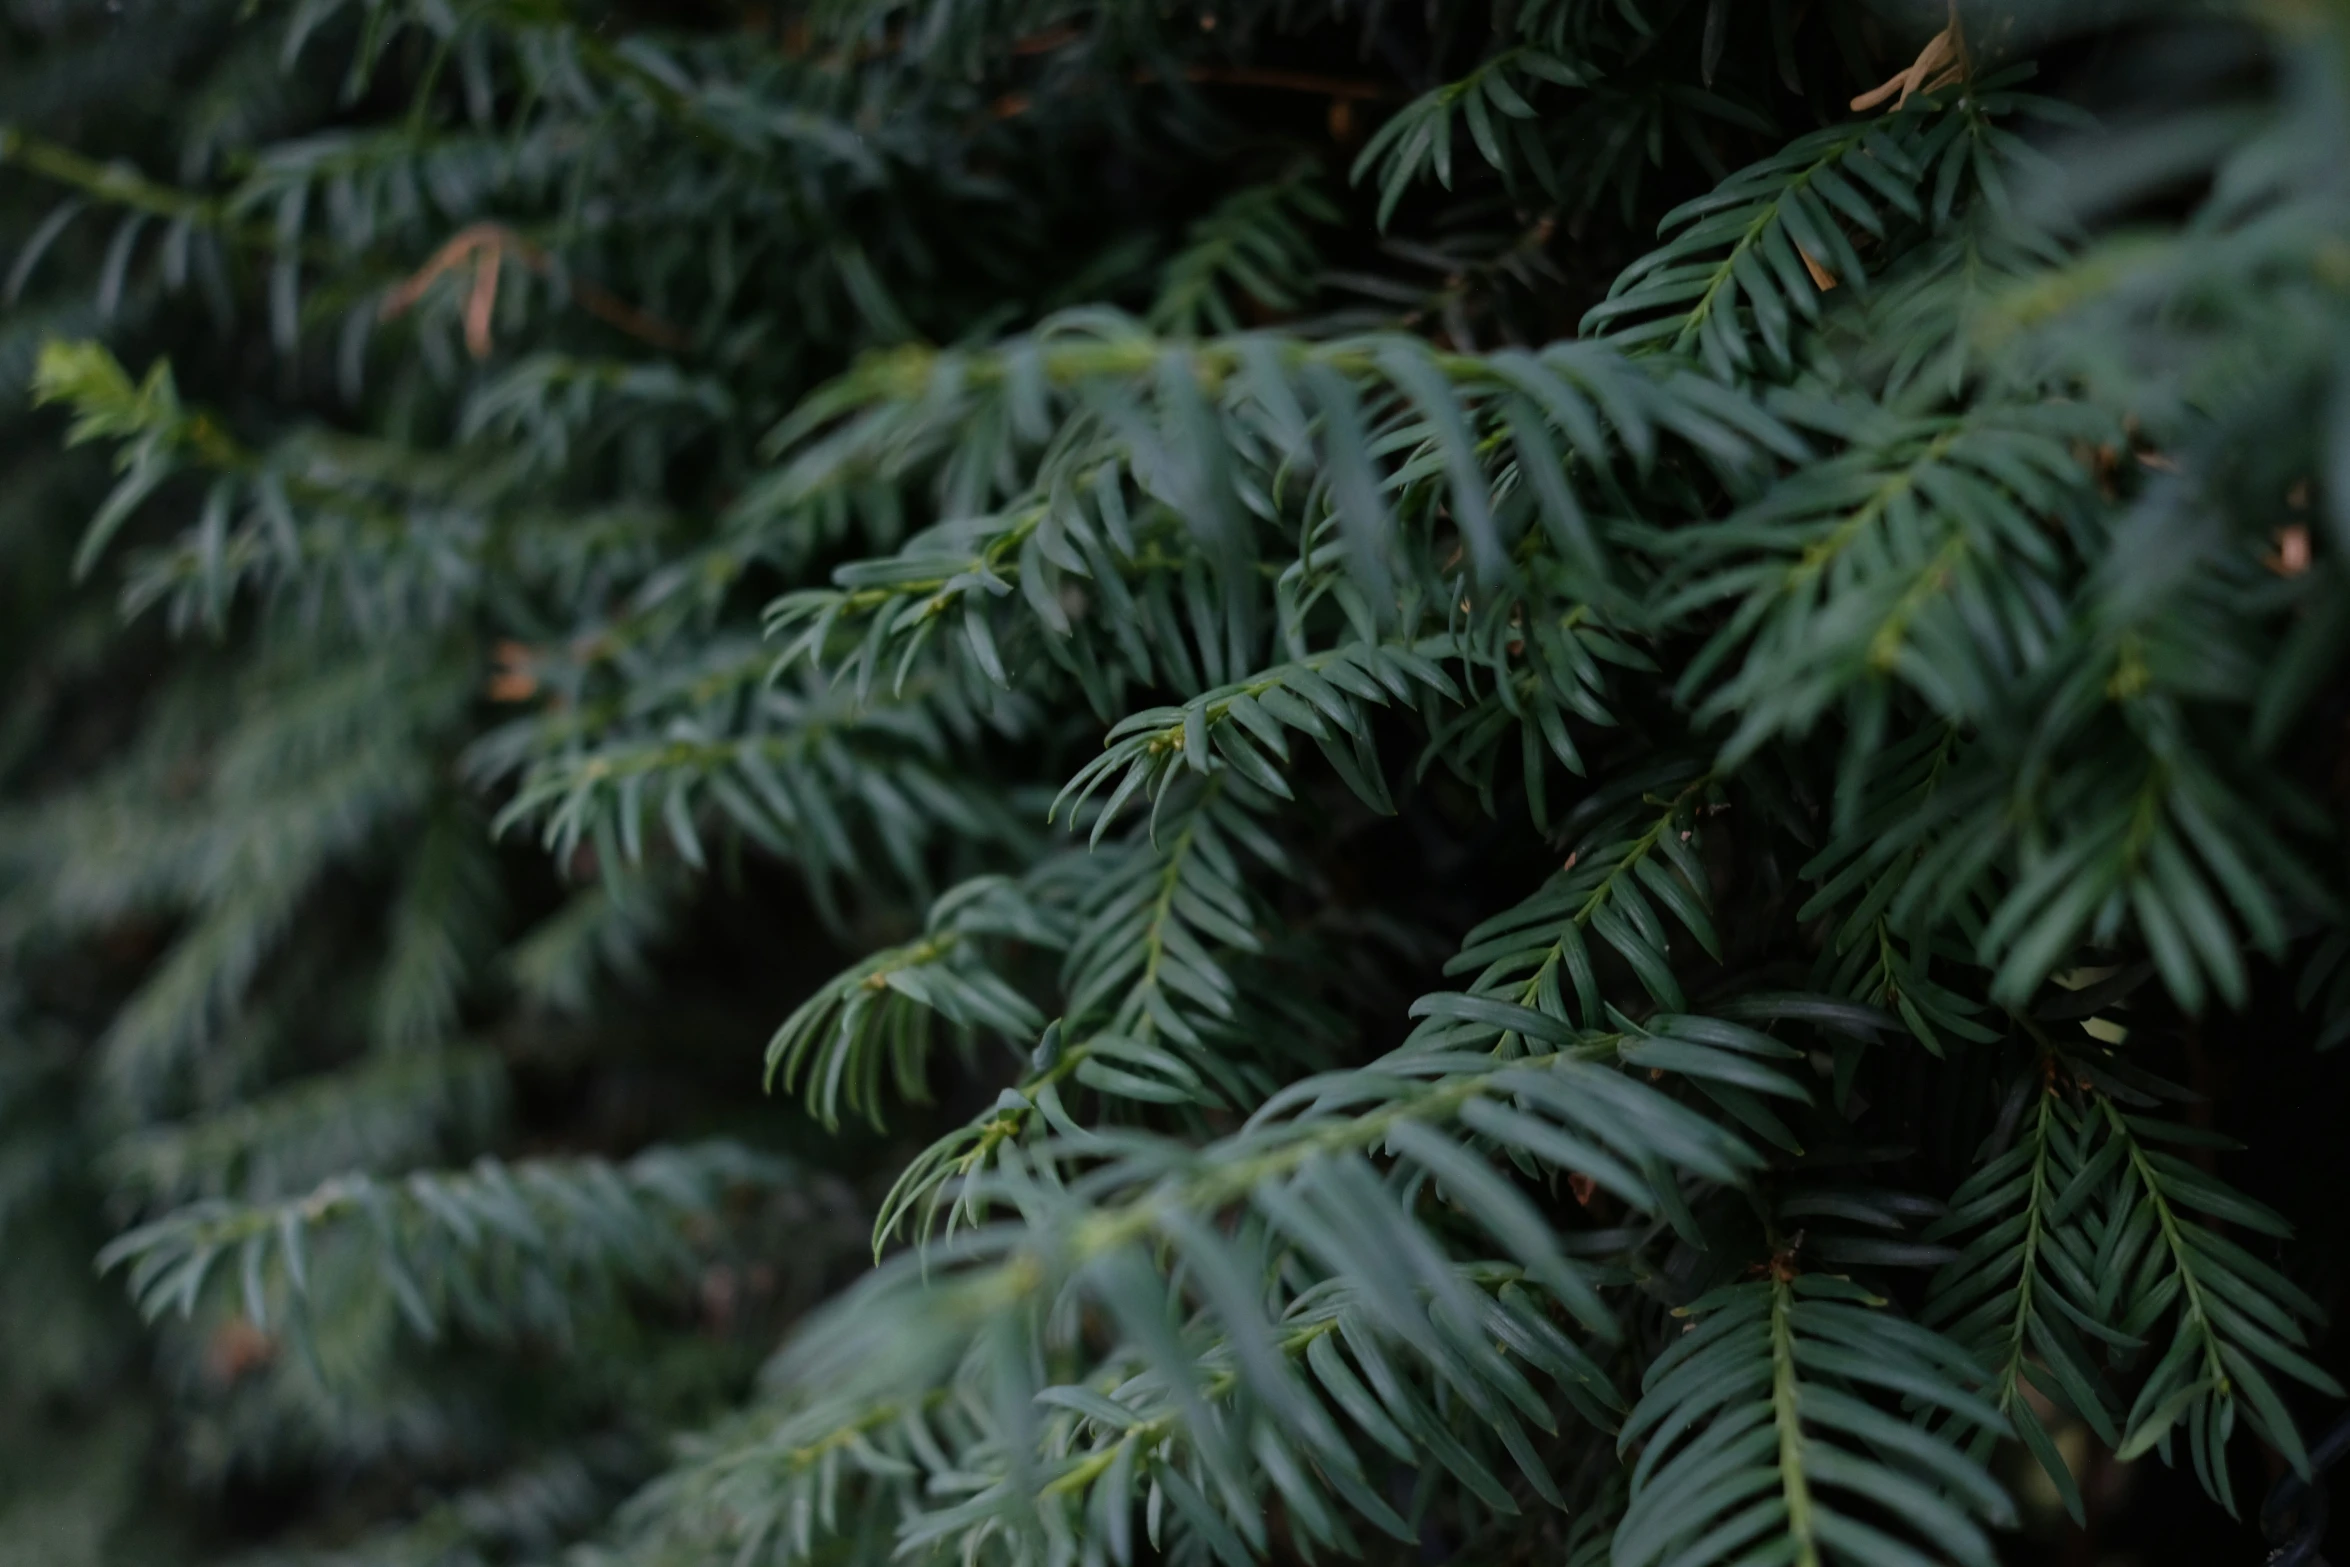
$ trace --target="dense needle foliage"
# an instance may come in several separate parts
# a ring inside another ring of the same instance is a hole
[[[0,0],[0,1562],[793,1563],[1991,1563],[2028,1493],[2086,1518],[2112,1461],[2167,1463],[2238,1514],[2334,1419],[2342,1077],[2322,1055],[2349,1037],[2350,5],[1508,0],[1489,6],[1103,0]]]

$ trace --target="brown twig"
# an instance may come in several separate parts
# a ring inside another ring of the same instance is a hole
[[[1011,53],[1017,56],[1031,56],[1050,52],[1080,41],[1085,35],[1075,27],[1060,26],[1016,40],[1011,46]]]
[[[1850,100],[1851,110],[1864,113],[1893,98],[1892,109],[1899,110],[1919,91],[1933,91],[1965,78],[1970,68],[1956,0],[1951,0],[1948,25],[1930,39],[1910,66],[1877,87]]]
[[[2300,576],[2308,570],[2312,559],[2312,550],[2309,530],[2304,524],[2294,523],[2279,528],[2275,533],[2276,547],[2274,552],[2264,557],[2262,564],[2277,575],[2290,578]]]
[[[548,253],[503,224],[488,222],[469,225],[450,238],[418,270],[386,294],[378,313],[387,322],[410,310],[441,277],[471,262],[474,271],[465,309],[465,342],[476,360],[487,358],[493,347],[494,314],[502,265],[508,255],[541,277],[553,277],[555,265]],[[581,309],[622,331],[657,346],[680,350],[689,340],[674,327],[587,280],[568,279],[566,292]]]
[[[1825,267],[1798,241],[1796,247],[1799,258],[1818,289],[1824,293],[1838,286],[1838,278]]]
[[[569,285],[571,296],[582,309],[622,331],[657,346],[679,351],[690,345],[690,340],[685,334],[662,319],[623,300],[593,282],[583,279],[571,279]]]

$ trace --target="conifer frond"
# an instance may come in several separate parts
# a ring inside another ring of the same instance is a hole
[[[578,583],[626,565],[649,565],[650,549],[674,531],[674,519],[660,506],[625,503],[586,518],[513,496],[532,477],[459,457],[428,458],[399,446],[315,430],[296,433],[260,451],[243,445],[208,414],[182,406],[166,363],[158,362],[136,386],[103,346],[88,343],[47,348],[36,384],[37,400],[69,403],[76,411],[75,438],[123,440],[122,477],[84,533],[77,569],[92,568],[124,525],[165,482],[183,474],[210,476],[194,525],[136,561],[124,599],[134,612],[161,603],[175,626],[220,626],[234,601],[246,593],[293,599],[313,618],[332,611],[372,638],[448,623],[477,597],[492,560],[554,583]]]
[[[944,773],[956,740],[933,706],[914,699],[860,707],[844,692],[812,683],[763,685],[729,676],[714,681],[692,676],[642,693],[651,711],[634,724],[621,715],[594,728],[589,742],[570,739],[581,728],[557,714],[555,745],[525,730],[476,757],[491,777],[528,760],[497,826],[532,823],[543,846],[565,859],[585,844],[626,867],[644,862],[653,835],[689,867],[708,864],[704,832],[721,825],[806,868],[820,883],[863,870],[876,854],[908,883],[919,886],[927,879],[922,850],[942,826],[974,840],[1017,842],[1033,832],[1002,800],[949,786]],[[750,660],[763,672],[771,659]]]
[[[1310,169],[1302,167],[1279,178],[1234,193],[1188,228],[1184,246],[1162,266],[1157,295],[1144,318],[1152,330],[1180,337],[1236,333],[1244,329],[1243,312],[1293,314],[1309,299],[1319,267],[1312,229],[1338,221],[1338,211],[1316,185]]]
[[[1831,1563],[1929,1563],[1939,1554],[1981,1567],[1995,1560],[1981,1524],[2009,1525],[2014,1509],[1992,1478],[1952,1443],[1887,1411],[1872,1399],[1890,1395],[1914,1401],[1965,1427],[2001,1433],[2006,1419],[1968,1387],[1982,1373],[1965,1350],[1883,1309],[1887,1302],[1848,1279],[1774,1265],[1766,1279],[1722,1287],[1683,1308],[1690,1324],[1651,1364],[1618,1445],[1641,1445],[1629,1505],[1613,1539],[1613,1560],[1634,1567],[1670,1560],[1701,1564],[1744,1560],[1760,1545],[1807,1567]],[[1898,1535],[1876,1520],[1898,1520]]]
[[[1075,937],[1065,912],[1029,899],[1025,887],[998,876],[963,883],[932,904],[921,939],[873,954],[821,988],[786,1019],[767,1047],[768,1084],[793,1093],[805,1076],[810,1109],[828,1126],[837,1126],[843,1106],[881,1126],[885,1068],[898,1097],[916,1103],[928,1102],[926,1072],[933,1013],[966,1035],[982,1027],[1011,1042],[1031,1039],[1044,1029],[1045,1017],[1030,1000],[993,973],[979,951],[984,938],[1003,938],[1064,951]]]
[[[498,922],[498,890],[484,822],[473,812],[453,803],[430,815],[392,911],[371,1026],[377,1048],[392,1050],[440,1043],[455,1029],[463,985],[471,975],[476,954],[492,941]]]
[[[1980,724],[2010,702],[2069,629],[2063,601],[2098,513],[2089,477],[2062,441],[2063,427],[2044,412],[1993,407],[1950,418],[1896,421],[1862,409],[1848,449],[1786,477],[1749,506],[1699,534],[1663,534],[1657,547],[1688,579],[1667,601],[1667,614],[1721,603],[1733,612],[1681,677],[1682,694],[1700,699],[1702,717],[1738,716],[1725,753],[1739,759],[1775,732],[1805,730],[1833,703],[1882,705],[1884,682],[1899,681],[1951,722]]]
[[[2306,1357],[2307,1327],[2322,1316],[2307,1294],[2218,1228],[2230,1224],[2276,1240],[2290,1233],[2283,1219],[2172,1151],[2226,1147],[2229,1139],[2149,1113],[2191,1095],[2145,1072],[2117,1051],[2086,1040],[2072,1047],[2045,1044],[2016,1092],[2030,1094],[2016,1146],[1982,1167],[1938,1229],[1977,1236],[1937,1280],[1931,1316],[1970,1341],[1997,1342],[1996,1396],[2077,1514],[2081,1502],[2037,1412],[2018,1396],[2023,1383],[2081,1415],[2115,1451],[2136,1455],[2160,1444],[2166,1456],[2181,1425],[2196,1475],[2222,1505],[2235,1506],[2224,1451],[2240,1420],[2299,1468],[2307,1459],[2275,1381],[2280,1374],[2338,1398],[2340,1384]],[[2125,1411],[2090,1352],[2095,1342],[2113,1359],[2153,1360]]]
[[[2342,1385],[2307,1358],[2305,1324],[2323,1318],[2314,1301],[2251,1252],[2196,1222],[2192,1215],[2216,1218],[2275,1239],[2290,1235],[2290,1226],[2265,1206],[2247,1199],[2158,1144],[2199,1143],[2195,1130],[2128,1113],[2118,1093],[2108,1092],[2096,1107],[2120,1150],[2099,1253],[2100,1305],[2121,1333],[2146,1335],[2175,1307],[2171,1335],[2129,1409],[2117,1452],[2133,1456],[2159,1444],[2168,1456],[2172,1435],[2183,1423],[2194,1471],[2206,1490],[2232,1511],[2235,1501],[2223,1453],[2239,1422],[2276,1448],[2296,1469],[2307,1470],[2308,1457],[2274,1379],[2282,1374],[2337,1399]]]
[[[1351,176],[1357,181],[1374,169],[1380,194],[1378,221],[1383,229],[1410,185],[1432,173],[1446,189],[1452,185],[1456,114],[1479,154],[1507,179],[1519,166],[1520,156],[1543,175],[1548,194],[1558,195],[1533,100],[1540,95],[1539,82],[1572,88],[1588,84],[1588,71],[1542,47],[1520,45],[1492,56],[1468,75],[1426,93],[1391,117],[1357,155]]]
[[[504,1065],[494,1053],[475,1045],[375,1055],[192,1121],[148,1125],[120,1139],[106,1156],[117,1177],[152,1202],[180,1203],[202,1198],[277,1199],[308,1189],[344,1170],[394,1171],[425,1161],[448,1146],[478,1146],[504,1109],[507,1093]]]
[[[1038,505],[1066,485],[1079,494],[1105,458],[1132,474],[1143,491],[1181,514],[1212,558],[1250,550],[1244,513],[1271,499],[1239,476],[1299,464],[1323,469],[1360,561],[1374,575],[1388,528],[1380,454],[1407,453],[1402,470],[1447,499],[1479,572],[1498,576],[1505,554],[1485,452],[1488,431],[1539,427],[1544,459],[1564,448],[1599,469],[1652,455],[1659,425],[1727,462],[1752,458],[1758,447],[1797,456],[1802,442],[1777,419],[1683,377],[1652,375],[1603,345],[1558,343],[1536,352],[1441,353],[1406,335],[1312,341],[1248,335],[1190,343],[1157,340],[1123,317],[1096,310],[1052,321],[1032,336],[981,352],[906,349],[875,357],[807,402],[770,440],[803,491],[870,476],[899,482],[935,473],[946,515],[967,516],[999,496],[1033,491]],[[1540,496],[1560,528],[1581,530],[1549,487]]]
[[[1933,976],[1936,965],[1964,965],[1974,954],[1956,933],[1895,924],[1887,910],[1901,901],[1929,846],[1899,829],[1913,819],[1935,817],[1949,808],[1945,789],[1969,787],[1960,764],[1968,739],[1956,725],[1922,725],[1910,739],[1868,757],[1847,756],[1844,767],[1861,769],[1840,779],[1836,823],[1820,851],[1802,870],[1820,886],[1798,912],[1804,918],[1841,915],[1818,962],[1824,988],[1897,1012],[1914,1036],[1937,1056],[1948,1052],[1947,1035],[1977,1044],[1992,1044],[1999,1036],[1981,1020],[1986,1005]]]
[[[525,1331],[562,1333],[583,1305],[601,1302],[620,1286],[670,1281],[693,1260],[695,1236],[730,1190],[787,1188],[796,1177],[787,1167],[732,1145],[655,1149],[622,1165],[596,1160],[504,1162],[486,1158],[463,1172],[414,1174],[392,1182],[357,1174],[335,1176],[304,1196],[269,1204],[203,1200],[123,1234],[100,1255],[101,1268],[127,1267],[126,1284],[146,1315],[191,1314],[209,1281],[234,1269],[238,1304],[254,1326],[300,1321],[313,1265],[361,1265],[419,1334],[430,1338],[452,1323],[493,1338]]]
[[[1888,242],[1888,219],[1925,223],[1930,200],[1938,220],[1950,214],[1957,176],[1943,182],[1938,170],[1964,170],[1970,114],[1916,112],[1882,122],[1871,120],[1816,130],[1666,215],[1659,230],[1673,237],[1619,274],[1606,300],[1586,314],[1581,329],[1609,328],[1606,338],[1627,347],[1652,343],[1699,356],[1713,374],[1725,378],[1794,364],[1793,331],[1820,318],[1820,295],[1841,283],[1865,294],[1869,272],[1855,242]]]
[[[554,913],[522,935],[502,954],[501,967],[528,1005],[560,1014],[584,1015],[614,987],[646,979],[649,949],[674,929],[681,894],[678,878],[649,873],[631,876],[605,875],[596,884],[574,891]]]
[[[481,386],[466,401],[459,424],[460,437],[501,447],[502,455],[527,461],[537,472],[556,477],[597,449],[618,445],[630,453],[669,450],[734,416],[732,392],[717,378],[692,375],[671,363],[542,353],[521,360]]]
[[[1129,799],[1144,791],[1153,802],[1164,794],[1180,768],[1204,778],[1227,766],[1251,784],[1281,799],[1295,798],[1276,763],[1288,764],[1292,731],[1313,739],[1344,781],[1374,810],[1393,811],[1370,735],[1371,710],[1427,693],[1457,698],[1457,689],[1437,661],[1453,651],[1449,639],[1431,639],[1414,646],[1355,643],[1262,671],[1246,681],[1211,690],[1177,708],[1152,708],[1131,714],[1111,729],[1102,752],[1066,784],[1054,812],[1066,806],[1073,820],[1097,790],[1109,791],[1094,828],[1097,839]]]
[[[2125,1345],[2099,1311],[2094,1217],[2103,1143],[2096,1121],[2081,1114],[2053,1080],[2018,1085],[2030,1098],[2023,1108],[2014,1144],[1980,1166],[1953,1195],[1950,1211],[1927,1232],[1929,1238],[1967,1237],[1963,1250],[1936,1275],[1924,1321],[1976,1349],[1992,1372],[1987,1395],[2016,1431],[2077,1520],[2084,1516],[2083,1501],[2033,1396],[2083,1421],[2108,1447],[2119,1443],[2114,1397],[2093,1345]]]
[[[877,1246],[916,1215],[926,1237],[950,1188],[947,1229],[985,1217],[991,1167],[1020,1168],[1030,1136],[1081,1132],[1068,1100],[1088,1090],[1105,1106],[1134,1112],[1169,1106],[1187,1118],[1258,1102],[1300,1071],[1328,1060],[1337,1030],[1314,1006],[1311,947],[1275,936],[1278,920],[1251,879],[1296,878],[1300,869],[1257,816],[1271,802],[1243,778],[1218,775],[1203,785],[1185,777],[1125,838],[1039,867],[1029,886],[1066,930],[1058,986],[1061,1013],[1035,1040],[1026,1071],[979,1120],[948,1133],[908,1165],[884,1200],[876,1225]],[[1307,984],[1284,991],[1272,982],[1297,969]],[[870,1032],[851,1045],[876,1055],[878,1042]]]
[[[1720,957],[1719,939],[1708,911],[1710,883],[1700,860],[1699,822],[1711,779],[1692,766],[1665,763],[1640,782],[1648,786],[1588,830],[1565,865],[1533,897],[1471,929],[1446,973],[1474,973],[1467,996],[1507,1001],[1499,1014],[1482,1005],[1440,1009],[1430,997],[1418,1005],[1429,1019],[1414,1035],[1414,1044],[1445,1049],[1484,1044],[1507,1053],[1526,1048],[1534,1037],[1507,1021],[1528,1010],[1554,1021],[1553,1026],[1601,1028],[1611,1014],[1591,954],[1594,937],[1623,959],[1655,1005],[1675,1014],[1687,1007],[1671,958],[1672,940],[1660,904],[1700,947]]]
[[[819,1549],[805,1519],[850,1475],[901,1489],[925,1469],[970,1477],[969,1501],[901,1523],[900,1546],[1061,1534],[1087,1520],[1127,1537],[1138,1509],[1237,1565],[1261,1536],[1260,1488],[1242,1464],[1252,1454],[1289,1507],[1326,1519],[1341,1505],[1393,1518],[1367,1485],[1357,1439],[1432,1459],[1490,1505],[1518,1506],[1438,1411],[1453,1399],[1478,1412],[1535,1496],[1557,1496],[1530,1445],[1553,1421],[1527,1374],[1557,1379],[1586,1419],[1603,1419],[1616,1397],[1598,1364],[1542,1319],[1546,1298],[1604,1339],[1619,1331],[1598,1294],[1516,1185],[1455,1139],[1465,1130],[1537,1164],[1692,1173],[1733,1182],[1758,1161],[1744,1145],[1611,1063],[1641,1061],[1641,1038],[1540,1027],[1539,1048],[1518,1059],[1429,1051],[1398,1055],[1365,1070],[1310,1077],[1269,1098],[1245,1130],[1196,1150],[1156,1139],[1083,1135],[1050,1154],[1097,1165],[1070,1183],[1023,1164],[989,1178],[990,1196],[1026,1222],[982,1231],[885,1269],[814,1326],[780,1361],[778,1391],[804,1401],[803,1412],[680,1478],[747,1502],[693,1515],[729,1518],[727,1544],[769,1544],[788,1562]],[[1106,1312],[1121,1343],[1084,1384],[1033,1382],[1028,1335],[1061,1345],[1073,1327],[1066,1291]],[[1001,1477],[977,1476],[944,1452],[967,1446],[1000,1452]],[[1500,1247],[1510,1262],[1462,1269],[1449,1235],[1472,1247]],[[794,1478],[778,1492],[750,1478],[778,1459]],[[1208,1222],[1233,1203],[1248,1215],[1236,1230]],[[1364,1156],[1384,1147],[1399,1163],[1385,1175]],[[1654,1204],[1646,1179],[1629,1176],[1627,1190]],[[1424,1220],[1423,1188],[1445,1194]]]

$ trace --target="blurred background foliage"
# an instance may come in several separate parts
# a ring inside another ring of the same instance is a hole
[[[2154,518],[2108,574],[2170,615],[2198,673],[2141,653],[2113,678],[2280,690],[2259,733],[2340,820],[2342,612],[2287,602],[2308,566],[2338,596],[2342,543],[2317,519],[2346,448],[2331,364],[2346,342],[2340,8],[1985,4],[1968,15],[1966,57],[1931,58],[1940,5],[1525,0],[1489,7],[660,0],[0,0],[0,1262],[0,1565],[229,1560],[450,1566],[545,1561],[602,1538],[631,1561],[724,1560],[740,1544],[609,1523],[689,1433],[740,1407],[789,1324],[861,1271],[875,1214],[917,1225],[918,1152],[983,1116],[1008,1078],[987,1034],[1034,1045],[1044,1019],[1018,963],[1068,947],[1082,1011],[1086,925],[1162,864],[1139,836],[1071,872],[1045,810],[1106,727],[1154,688],[1181,702],[1260,667],[1070,668],[1060,685],[983,679],[998,650],[974,610],[967,660],[869,639],[914,686],[887,701],[775,660],[795,635],[821,660],[866,606],[803,599],[762,638],[762,607],[1018,495],[1066,410],[972,391],[1047,372],[987,355],[1072,307],[1106,305],[1178,346],[1279,325],[1314,343],[1390,329],[1465,356],[1583,336],[1672,352],[1742,388],[1833,344],[1898,405],[1981,375],[1967,312],[2041,263],[1986,225],[1805,337],[1804,319],[1984,187],[2046,170],[2078,116],[1990,102],[2004,67],[2036,58],[2033,91],[2141,134],[2108,159],[2065,162],[2058,229],[2183,234],[2191,297],[2070,299],[2089,269],[2051,270],[2025,305],[2060,328],[2026,343],[2093,390],[2162,384],[2188,406],[2256,382],[2209,437],[2278,497],[2277,569],[2228,586],[2315,627],[2282,647],[2200,630],[2173,590],[2217,546]],[[1444,759],[1387,819],[1338,803],[1282,840],[1306,871],[1270,895],[1206,879],[1183,895],[1259,913],[1296,938],[1251,972],[1286,1057],[1236,1064],[1228,1104],[1386,1049],[1466,931],[1533,890],[1583,818],[1515,717],[1429,741]],[[2147,1066],[2195,1089],[2194,1127],[2243,1139],[2229,1177],[2295,1224],[2294,1278],[2339,1315],[2345,1168],[2342,991],[2312,920],[2284,964],[2183,935],[2128,1019]],[[1985,132],[1968,142],[1901,118],[1923,195],[1830,175],[1802,278],[1746,262],[1712,325],[1686,285],[1729,229],[1658,221],[1706,192],[1744,222],[1856,123],[1853,99],[1917,63],[1900,99],[1964,65]],[[2073,1564],[2256,1560],[2254,1534],[2149,1456],[2124,1464],[2048,1403],[2087,1522],[2020,1456],[1999,1469],[2023,1503],[2010,1558]],[[1723,706],[1767,739],[1842,709],[1779,666]],[[2317,169],[2210,168],[2268,119],[2294,115]],[[1093,999],[1128,1022],[1169,1002],[1102,957]],[[1668,442],[1735,416],[1689,392],[1656,404]],[[2296,433],[2269,453],[2225,449],[2267,398]],[[2306,177],[2295,198],[2229,214],[2227,181]],[[1606,549],[1674,503],[1665,481],[1603,520]],[[1935,1088],[1891,1073],[1874,1091],[1929,1127]],[[1970,1166],[1949,1130],[1927,1158],[1945,1195]],[[2238,1448],[2240,1513],[2282,1467]],[[881,1520],[808,1560],[887,1555]],[[2339,840],[2316,828],[2311,879],[2340,890]],[[2120,484],[2171,460],[2122,436]],[[1002,938],[1013,983],[955,957]],[[650,1506],[718,1508],[687,1473]],[[1198,829],[1251,845],[1241,808]],[[848,571],[846,593],[929,577]],[[920,344],[971,350],[938,376]],[[931,1060],[930,1012],[962,1048]]]

